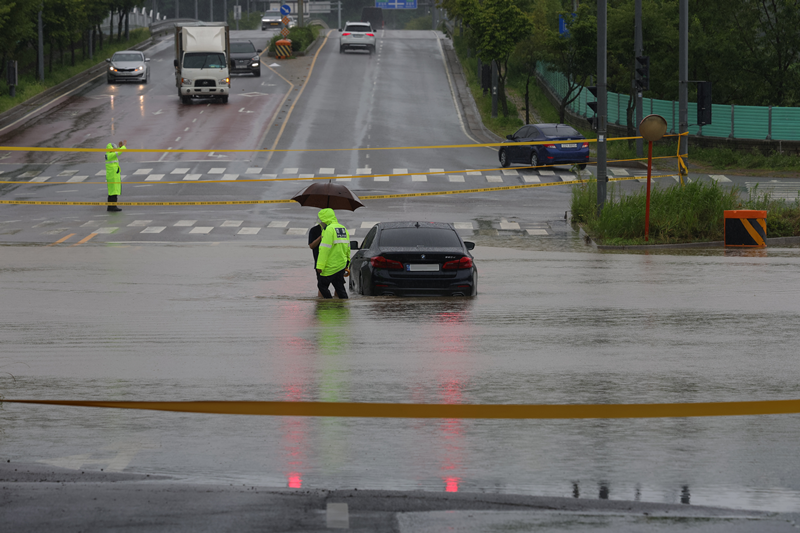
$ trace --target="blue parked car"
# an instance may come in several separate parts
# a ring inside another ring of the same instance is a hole
[[[585,137],[573,128],[564,124],[530,124],[521,127],[514,135],[507,135],[507,146],[503,146],[499,151],[499,160],[502,167],[507,167],[513,163],[523,164],[527,166],[536,167],[542,165],[577,164],[580,171],[584,169],[589,159],[589,143],[585,141]],[[549,144],[527,145],[524,142],[560,141],[575,141],[575,142],[560,144]]]

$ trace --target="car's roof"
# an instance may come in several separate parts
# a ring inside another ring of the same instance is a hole
[[[118,51],[114,53],[114,55],[119,54],[133,53],[141,55],[143,55],[145,54],[141,51],[137,50],[121,50],[123,51]]]
[[[349,21],[344,25],[358,25],[371,26],[369,22],[359,21]]]
[[[231,39],[230,42],[233,43],[248,43],[253,44],[251,40],[243,39]]]
[[[382,222],[378,223],[381,229],[413,228],[419,227],[422,228],[427,228],[446,229],[453,230],[452,226],[448,223],[438,222],[403,221],[402,221],[395,221],[391,222]]]

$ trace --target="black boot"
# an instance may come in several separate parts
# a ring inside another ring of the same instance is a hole
[[[108,212],[115,212],[122,211],[120,210],[122,209],[115,205],[110,205],[106,208]],[[117,195],[109,195],[107,201],[110,202],[117,202]]]

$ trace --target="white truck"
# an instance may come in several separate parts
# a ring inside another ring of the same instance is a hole
[[[175,57],[174,62],[178,94],[183,104],[189,104],[193,98],[215,98],[227,104],[230,91],[230,68],[229,54],[230,46],[229,27],[224,23],[190,23],[175,26]]]

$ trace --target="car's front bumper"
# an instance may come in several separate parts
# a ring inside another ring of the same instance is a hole
[[[179,93],[183,96],[199,96],[203,97],[224,96],[229,95],[230,90],[230,86],[220,87],[202,87],[182,86]]]

